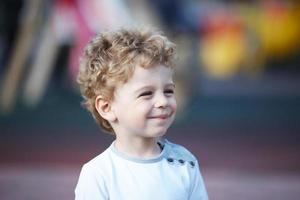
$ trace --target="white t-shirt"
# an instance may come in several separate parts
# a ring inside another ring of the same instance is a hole
[[[102,153],[87,163],[83,166],[80,175],[75,191],[75,200],[158,200],[208,200],[206,189],[200,172],[197,160],[188,150],[181,146],[170,142],[165,139],[161,139],[158,144],[163,148],[161,154],[155,158],[147,159],[143,159],[131,157],[120,152],[114,147],[114,142]]]

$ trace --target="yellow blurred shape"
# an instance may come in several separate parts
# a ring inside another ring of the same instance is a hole
[[[300,27],[298,10],[292,10],[286,8],[280,12],[272,13],[272,10],[263,13],[260,20],[258,32],[258,37],[259,35],[262,45],[263,50],[268,56],[283,58],[289,55],[299,47],[300,41]]]
[[[237,73],[239,69],[241,62],[244,60],[246,51],[246,45],[241,33],[231,32],[216,34],[207,37],[202,40],[200,55],[201,61],[206,72],[211,76],[215,78],[225,79],[230,77]]]

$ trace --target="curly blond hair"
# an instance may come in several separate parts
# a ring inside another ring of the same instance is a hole
[[[140,66],[144,68],[149,68],[158,64],[162,64],[168,67],[173,67],[175,55],[175,45],[166,38],[163,33],[152,29],[123,29],[125,28],[114,31],[109,31],[103,32],[98,35],[88,43],[80,60],[80,65],[77,80],[84,100],[82,104],[92,115],[98,124],[107,132],[114,134],[114,132],[109,122],[100,116],[95,106],[95,101],[97,96],[100,95],[105,99],[110,101],[114,99],[114,92],[117,85],[126,83],[131,77],[136,66]]]

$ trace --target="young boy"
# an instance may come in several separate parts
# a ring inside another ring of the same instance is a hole
[[[173,121],[176,111],[176,102],[174,94],[175,85],[172,79],[175,51],[174,46],[162,33],[151,30],[135,29],[120,30],[102,33],[88,43],[81,61],[78,81],[84,100],[84,104],[104,130],[115,136],[115,141],[102,153],[83,166],[80,175],[75,191],[75,200],[181,200],[207,200],[208,198],[205,187],[196,158],[186,149],[180,145],[174,144],[162,138]]]

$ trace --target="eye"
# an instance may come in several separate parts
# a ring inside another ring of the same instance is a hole
[[[166,94],[174,94],[174,90],[172,89],[167,89],[163,92]]]
[[[137,97],[143,97],[146,96],[144,97],[150,96],[154,93],[151,91],[147,91],[142,93]]]

